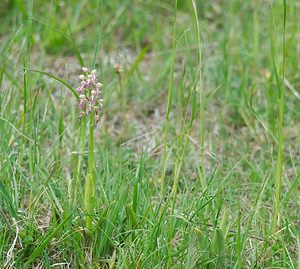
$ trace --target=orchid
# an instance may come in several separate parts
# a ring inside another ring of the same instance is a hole
[[[91,113],[94,113],[94,117],[96,124],[100,119],[100,115],[102,111],[103,107],[103,103],[104,101],[101,97],[102,87],[102,83],[99,82],[97,78],[97,71],[93,69],[90,73],[87,67],[82,67],[83,74],[80,75],[79,78],[81,80],[81,84],[76,90],[79,95],[79,109],[80,107],[79,117],[80,119],[85,116],[87,116]]]

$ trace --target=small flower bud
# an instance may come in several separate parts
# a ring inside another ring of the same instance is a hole
[[[103,85],[101,83],[97,83],[96,86],[97,88],[101,89]]]
[[[91,74],[96,75],[97,73],[97,72],[94,68],[91,72]]]
[[[79,105],[80,110],[83,111],[84,111],[86,106],[85,101],[86,100],[81,99]]]
[[[84,67],[82,67],[82,71],[84,72],[88,72],[88,68]]]
[[[92,90],[91,93],[93,96],[96,95],[96,91],[94,90]]]
[[[123,72],[123,68],[122,68],[121,64],[118,63],[114,65],[115,72],[120,74],[121,73]]]
[[[75,90],[80,94],[83,93],[83,85],[79,87]]]
[[[92,104],[94,104],[96,100],[95,101],[95,97],[93,94],[89,100],[89,103]]]
[[[79,76],[80,81],[81,80],[84,80],[85,78],[85,76],[83,74]]]
[[[80,111],[79,115],[79,119],[81,119],[84,115],[85,117],[85,112],[84,111]]]
[[[84,94],[80,94],[79,98],[82,99],[86,99],[86,96]]]
[[[90,113],[92,109],[92,105],[90,103],[88,106],[88,113]]]

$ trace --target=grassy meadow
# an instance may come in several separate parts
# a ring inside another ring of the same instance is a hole
[[[115,268],[126,269],[187,268],[300,268],[300,61],[300,0],[99,0],[1,0],[0,5],[0,269],[46,268]],[[103,106],[98,124],[96,106],[79,120],[79,100],[88,100],[100,89]],[[81,84],[80,78],[88,81],[96,69],[98,80],[94,93],[87,87],[82,95],[76,90]]]

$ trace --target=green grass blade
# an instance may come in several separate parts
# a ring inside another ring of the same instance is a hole
[[[48,72],[46,72],[38,70],[27,68],[26,69],[26,70],[30,70],[28,71],[39,73],[47,76],[54,79],[62,84],[68,88],[77,99],[79,99],[79,96],[77,92],[66,82],[62,79]]]
[[[35,249],[31,254],[25,263],[23,268],[28,268],[29,265],[32,264],[41,253],[44,249],[49,243],[63,227],[66,222],[71,218],[72,214],[71,214],[63,220],[55,229],[54,231],[45,236],[44,240],[43,240],[39,246],[35,248]]]

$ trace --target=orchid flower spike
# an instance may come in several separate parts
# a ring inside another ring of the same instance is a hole
[[[82,67],[83,74],[80,75],[79,78],[81,80],[81,84],[76,90],[79,95],[79,106],[80,110],[79,117],[80,119],[85,116],[87,116],[92,112],[94,112],[95,120],[96,124],[100,119],[100,115],[102,111],[103,105],[103,100],[101,95],[102,89],[102,83],[99,82],[97,78],[97,72],[94,68],[90,73],[88,68]]]

